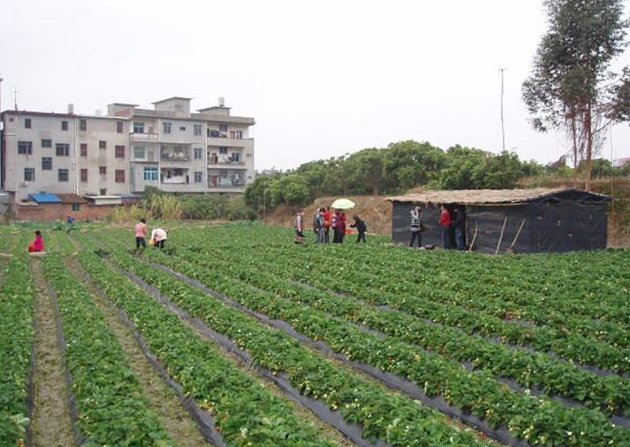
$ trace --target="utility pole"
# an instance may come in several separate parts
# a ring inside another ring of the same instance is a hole
[[[3,177],[4,173],[4,169],[2,169],[4,163],[3,154],[2,156],[3,145],[4,127],[4,123],[2,119],[1,92],[2,83],[3,79],[0,74],[0,188],[2,188],[4,184],[4,179]]]
[[[13,93],[14,95],[14,107],[15,111],[18,111],[17,98],[18,93],[17,89],[17,85],[16,87],[15,85]]]
[[[502,139],[502,150],[505,151],[505,138],[504,115],[504,74],[505,68],[499,68],[499,69],[501,76],[501,113],[501,117]]]
[[[0,112],[2,111],[1,102],[1,84],[3,80],[3,79],[0,74]]]

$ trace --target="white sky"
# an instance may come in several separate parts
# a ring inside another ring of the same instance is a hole
[[[13,106],[13,90],[17,85],[19,109],[64,112],[68,103],[74,103],[77,113],[92,113],[112,102],[129,102],[147,106],[154,101],[172,96],[191,96],[193,109],[216,104],[219,96],[224,96],[234,115],[253,116],[258,123],[254,126],[256,169],[295,167],[302,162],[354,152],[367,147],[383,147],[392,142],[409,139],[427,141],[445,149],[456,143],[497,152],[501,149],[499,67],[505,67],[505,111],[506,147],[526,159],[534,158],[543,163],[559,158],[568,148],[562,136],[538,134],[529,127],[520,86],[529,73],[535,50],[546,27],[542,0],[463,0],[423,1],[322,0],[315,2],[288,0],[170,1],[156,0],[0,0],[0,68],[3,110]],[[630,126],[624,125],[612,129],[614,157],[630,156]],[[603,154],[610,159],[611,145],[606,142]],[[630,64],[629,51],[619,61]]]

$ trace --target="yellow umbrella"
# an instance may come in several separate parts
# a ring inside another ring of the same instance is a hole
[[[349,209],[354,207],[356,203],[348,199],[343,198],[335,200],[332,204],[331,207],[335,209]]]

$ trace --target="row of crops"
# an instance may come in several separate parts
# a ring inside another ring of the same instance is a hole
[[[375,238],[365,245],[294,245],[287,230],[255,224],[232,224],[211,227],[179,228],[170,232],[166,250],[151,249],[134,256],[132,232],[120,229],[46,234],[51,252],[40,261],[26,258],[9,236],[0,250],[14,256],[0,260],[4,269],[0,291],[1,318],[12,323],[0,326],[3,343],[0,367],[12,375],[0,402],[0,445],[18,445],[28,439],[28,401],[33,331],[33,262],[41,262],[43,277],[54,297],[62,357],[68,383],[69,412],[79,445],[177,446],[181,444],[158,415],[103,314],[103,306],[111,307],[133,332],[146,357],[176,393],[208,443],[220,446],[476,446],[505,444],[515,446],[630,446],[630,329],[627,303],[630,296],[630,252],[608,251],[554,255],[488,257],[471,253],[418,251],[392,245]]]

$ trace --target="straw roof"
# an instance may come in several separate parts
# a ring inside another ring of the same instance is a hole
[[[605,202],[609,200],[608,196],[598,194],[583,190],[568,188],[534,188],[530,189],[511,189],[495,190],[491,189],[473,190],[451,190],[429,191],[401,196],[393,196],[385,199],[390,202],[455,204],[470,205],[477,204],[509,204],[529,202],[538,200],[563,193],[575,193],[588,196],[592,200]]]

